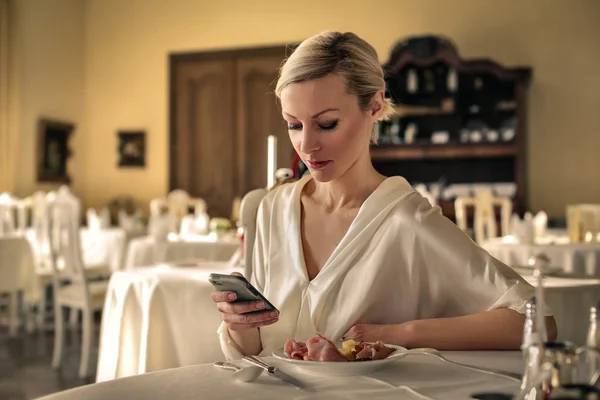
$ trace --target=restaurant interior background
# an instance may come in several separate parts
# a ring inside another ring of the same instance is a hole
[[[492,160],[507,148],[523,161],[525,204],[515,211],[545,212],[554,230],[542,245],[565,270],[587,273],[582,279],[550,277],[549,302],[567,328],[560,334],[585,340],[590,309],[600,297],[600,222],[586,243],[572,243],[564,228],[568,204],[593,204],[600,216],[600,0],[218,0],[0,0],[0,190],[23,200],[37,191],[52,192],[67,182],[40,182],[40,118],[73,123],[68,162],[69,188],[80,201],[82,222],[89,207],[99,210],[115,198],[130,197],[140,205],[147,218],[151,200],[162,200],[174,187],[173,160],[184,156],[172,147],[174,88],[170,68],[174,55],[223,51],[252,53],[257,48],[290,46],[326,29],[354,32],[376,47],[382,65],[390,59],[390,52],[398,42],[410,36],[435,35],[450,39],[463,60],[490,59],[507,68],[526,67],[532,70],[523,105],[526,117],[525,153],[511,144],[497,146]],[[145,334],[136,315],[151,314],[151,295],[143,301],[122,301],[137,311],[116,315],[115,308],[98,303],[92,340],[94,348],[86,378],[82,379],[78,336],[69,337],[70,354],[58,373],[51,366],[55,326],[30,335],[22,326],[16,337],[8,335],[7,317],[0,315],[0,398],[32,398],[86,384],[175,367],[207,363],[223,358],[215,331],[221,318],[211,301],[207,275],[220,265],[223,271],[239,271],[244,244],[231,224],[226,240],[210,231],[210,240],[186,240],[178,230],[165,232],[160,241],[146,225],[133,234],[121,225],[91,229],[89,219],[80,226],[82,254],[101,249],[106,299],[129,299],[136,288],[161,287],[166,311]],[[266,170],[267,136],[245,138],[246,151],[244,163],[230,168],[222,161],[239,151],[216,129],[202,139],[210,142],[202,152],[203,168],[191,168],[200,183],[204,176],[211,176],[201,193],[191,193],[193,197],[206,197],[210,207],[217,202],[219,192],[238,184],[235,196],[243,196],[248,190],[267,187],[266,174],[243,175],[244,170]],[[493,237],[483,249],[511,267],[522,267],[540,243],[520,239],[503,228],[502,237]],[[143,164],[122,162],[123,149],[119,134],[145,133]],[[221,108],[225,101],[218,91],[203,99],[214,124],[232,127],[240,116]],[[191,257],[179,251],[188,245],[209,248],[211,256],[181,268],[162,268]],[[50,267],[41,275],[37,264],[28,281],[43,281],[46,298],[51,299]],[[146,346],[147,335],[165,339],[167,330],[177,331],[182,336],[165,346],[166,341]],[[254,118],[274,120],[260,113],[260,106],[277,107],[273,93],[264,93]],[[284,123],[278,138],[280,154],[290,148]],[[101,318],[113,339],[98,345]],[[173,250],[173,258],[157,256],[160,245]],[[8,310],[8,291],[0,296],[0,312]],[[233,205],[223,202],[219,216],[227,216]],[[122,324],[141,335],[120,335]],[[35,304],[32,310],[44,310],[44,306]],[[535,284],[528,268],[528,282]],[[453,158],[446,152],[444,162]]]
[[[167,193],[169,169],[168,54],[176,52],[233,49],[294,43],[325,29],[355,32],[374,45],[382,62],[388,59],[390,49],[399,39],[411,35],[431,33],[444,35],[454,41],[463,58],[491,58],[507,66],[532,66],[533,76],[529,90],[527,159],[529,208],[533,211],[544,210],[552,217],[562,217],[567,203],[592,203],[600,201],[599,135],[600,117],[600,81],[596,66],[600,65],[599,26],[600,3],[594,0],[482,1],[477,0],[371,1],[262,1],[66,0],[12,0],[13,22],[10,27],[9,104],[3,107],[0,155],[0,190],[26,197],[38,189],[47,190],[57,187],[36,183],[35,141],[38,118],[43,115],[71,121],[77,126],[72,141],[71,173],[73,190],[86,207],[102,207],[114,196],[130,195],[147,207],[149,200]],[[126,128],[146,130],[147,156],[145,169],[117,168],[116,131]]]

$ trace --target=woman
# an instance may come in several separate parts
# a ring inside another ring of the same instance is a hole
[[[224,320],[219,330],[223,351],[230,360],[251,354],[269,354],[290,339],[304,341],[319,332],[334,341],[343,337],[357,340],[380,341],[404,346],[462,350],[479,349],[518,349],[521,343],[525,304],[534,294],[533,288],[511,269],[496,260],[476,245],[454,224],[434,208],[401,177],[384,177],[375,170],[370,160],[369,145],[375,122],[393,115],[393,106],[384,96],[385,84],[382,70],[374,48],[352,33],[324,32],[303,42],[282,66],[276,89],[293,146],[310,171],[297,182],[280,186],[265,197],[258,211],[252,282],[281,312],[261,312],[262,303],[235,303],[235,293],[213,292],[213,298]],[[556,338],[556,324],[550,315],[547,320],[549,340]]]

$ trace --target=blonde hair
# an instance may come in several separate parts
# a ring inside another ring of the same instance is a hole
[[[376,51],[371,45],[352,32],[345,33],[329,31],[325,31],[303,41],[282,65],[276,87],[275,94],[280,98],[282,90],[287,86],[291,84],[322,78],[330,74],[339,74],[344,78],[347,92],[356,95],[358,99],[359,106],[363,111],[369,108],[376,93],[386,87],[383,70],[379,63]],[[394,107],[390,100],[386,98],[383,105],[383,111],[379,120],[387,120],[395,114]]]

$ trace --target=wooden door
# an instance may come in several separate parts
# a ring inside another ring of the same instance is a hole
[[[234,198],[267,184],[267,137],[275,134],[278,138],[278,168],[290,168],[293,151],[274,91],[279,67],[286,56],[286,47],[172,55],[170,59],[171,82],[170,119],[170,189],[184,189],[193,196],[205,198],[210,217],[230,217]]]
[[[274,93],[279,68],[285,55],[283,50],[272,55],[266,55],[238,58],[236,65],[236,96],[237,126],[239,170],[238,194],[242,195],[254,189],[267,187],[267,151],[268,135],[275,135],[277,139],[277,168],[290,168],[293,151],[287,130],[287,126],[281,114],[280,106]]]
[[[231,58],[212,60],[184,60],[176,66],[172,101],[171,154],[170,189],[184,189],[193,196],[205,199],[209,216],[230,216],[232,200],[236,194],[237,165],[235,152],[234,109],[234,62]]]

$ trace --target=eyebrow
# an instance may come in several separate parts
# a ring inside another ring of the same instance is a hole
[[[332,111],[339,111],[339,109],[335,108],[328,108],[326,109],[321,111],[311,116],[311,119],[313,119],[317,118],[323,114]],[[284,111],[283,113],[292,118],[297,119],[296,117]]]

